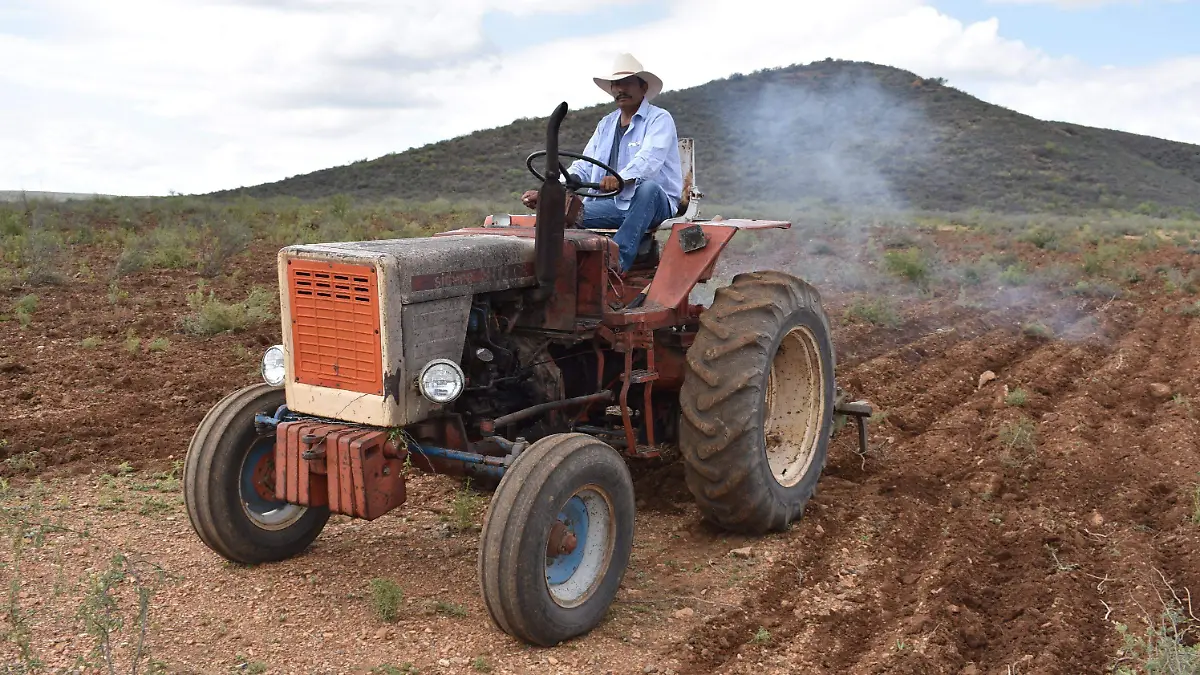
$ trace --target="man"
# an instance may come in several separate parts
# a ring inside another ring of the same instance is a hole
[[[613,238],[620,248],[620,272],[626,272],[634,260],[641,240],[648,230],[676,214],[682,190],[682,175],[676,128],[670,112],[649,103],[662,89],[662,80],[649,72],[630,54],[621,54],[615,59],[612,74],[592,78],[599,87],[612,95],[618,108],[601,119],[582,154],[600,161],[617,171],[625,182],[624,189],[617,196],[605,198],[583,197],[583,228],[618,228]],[[586,183],[599,183],[603,192],[615,190],[618,185],[617,177],[594,164],[577,159],[567,171]],[[536,208],[538,192],[531,189],[523,194],[522,201],[528,208]]]

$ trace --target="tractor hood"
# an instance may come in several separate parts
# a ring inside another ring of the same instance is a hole
[[[294,245],[279,250],[278,267],[284,349],[289,365],[285,379],[288,405],[295,412],[378,426],[400,426],[421,421],[441,407],[420,395],[415,382],[423,367],[438,359],[461,361],[472,299],[480,294],[536,285],[535,244],[531,238],[479,234],[341,243]]]
[[[531,239],[497,235],[451,235],[447,236],[289,246],[280,255],[374,265],[394,269],[393,287],[388,292],[398,292],[400,300],[405,304],[532,286],[536,285],[535,244]]]

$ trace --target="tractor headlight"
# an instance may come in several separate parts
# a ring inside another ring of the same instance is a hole
[[[265,382],[273,386],[281,385],[284,381],[285,377],[285,357],[283,347],[279,345],[275,345],[266,350],[262,359],[261,368],[261,373]]]
[[[443,404],[454,401],[463,391],[465,384],[465,377],[460,367],[455,363],[447,359],[436,359],[426,365],[422,370],[418,379],[420,391],[426,398],[436,403]]]

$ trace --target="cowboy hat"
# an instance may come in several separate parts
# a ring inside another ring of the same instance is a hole
[[[593,78],[598,87],[607,93],[611,93],[610,83],[631,76],[636,76],[642,78],[648,86],[645,96],[647,100],[654,98],[662,90],[663,84],[660,78],[652,73],[643,69],[642,64],[629,53],[621,53],[614,60],[611,74]]]

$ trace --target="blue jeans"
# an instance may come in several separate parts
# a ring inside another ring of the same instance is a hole
[[[618,209],[614,199],[586,200],[583,207],[583,227],[588,229],[599,228],[604,229],[619,228],[612,239],[618,244],[621,272],[627,271],[635,259],[640,242],[648,230],[672,216],[668,196],[658,183],[651,181],[638,181],[627,211]]]

